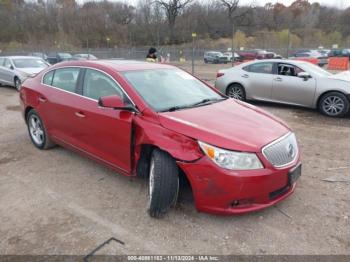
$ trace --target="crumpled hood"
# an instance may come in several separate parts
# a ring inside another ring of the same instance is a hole
[[[277,139],[291,130],[281,121],[265,111],[253,106],[230,99],[209,105],[172,112],[159,113],[159,122],[166,128],[190,137],[219,147],[237,151],[254,152],[260,152],[262,147]]]
[[[39,73],[40,72],[46,68],[20,68],[16,70],[21,73],[22,72],[30,75]]]

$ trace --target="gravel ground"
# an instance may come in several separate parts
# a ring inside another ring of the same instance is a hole
[[[335,175],[349,177],[350,169],[349,155],[350,149],[350,117],[343,119],[332,119],[322,116],[315,111],[292,107],[259,103],[255,103],[285,120],[296,132],[301,148],[303,160],[303,173],[295,193],[288,199],[271,208],[252,214],[225,217],[199,213],[195,210],[192,199],[187,194],[183,195],[179,204],[162,219],[151,219],[145,209],[147,202],[147,181],[140,179],[132,179],[121,176],[108,169],[77,154],[60,147],[45,151],[37,150],[31,143],[19,109],[18,94],[15,90],[7,87],[0,87],[0,254],[60,254],[85,255],[108,238],[113,237],[125,241],[125,246],[114,242],[100,250],[99,254],[302,254],[350,254],[350,184],[342,182],[326,182],[322,180]],[[197,65],[196,72],[202,79],[214,80],[216,70],[221,66]]]

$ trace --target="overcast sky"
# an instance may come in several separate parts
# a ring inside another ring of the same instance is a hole
[[[312,0],[308,0],[311,2],[318,2],[324,5],[333,6],[340,8],[345,8],[350,7],[350,0],[318,0],[316,1]],[[241,0],[242,5],[243,4],[249,4],[253,3],[257,5],[265,5],[265,4],[270,2],[274,3],[278,2],[282,3],[286,5],[290,5],[295,0]],[[139,1],[137,0],[109,0],[112,1],[117,1],[131,3],[136,3]],[[90,0],[78,0],[76,1],[81,3],[85,2],[87,2]],[[209,1],[207,0],[198,0],[201,1]]]

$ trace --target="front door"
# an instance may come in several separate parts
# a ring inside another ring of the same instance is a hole
[[[271,98],[272,87],[273,73],[273,62],[258,62],[243,68],[245,72],[240,76],[249,84],[246,88],[246,95],[248,99],[264,100],[269,101]]]
[[[305,71],[300,68],[290,64],[282,63],[278,63],[278,71],[277,75],[274,75],[273,83],[272,96],[273,101],[303,106],[311,107],[313,102],[316,88],[316,80],[313,78],[306,79],[298,77],[298,73]]]
[[[103,96],[118,95],[124,99],[126,99],[122,90],[115,80],[101,71],[90,69],[86,69],[82,87],[82,91],[79,103],[76,106],[76,120],[79,125],[79,139],[84,150],[98,158],[102,161],[119,169],[128,173],[131,171],[131,145],[132,121],[134,114],[131,112],[100,107],[98,104],[98,99]]]

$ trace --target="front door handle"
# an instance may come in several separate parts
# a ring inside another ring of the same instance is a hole
[[[43,103],[47,102],[47,99],[43,97],[39,97],[39,101]]]
[[[278,77],[273,80],[280,82],[282,81],[282,78]]]
[[[75,114],[76,116],[81,118],[85,118],[85,114],[82,112],[75,112]]]
[[[242,75],[243,78],[249,78],[249,75],[247,74]]]

